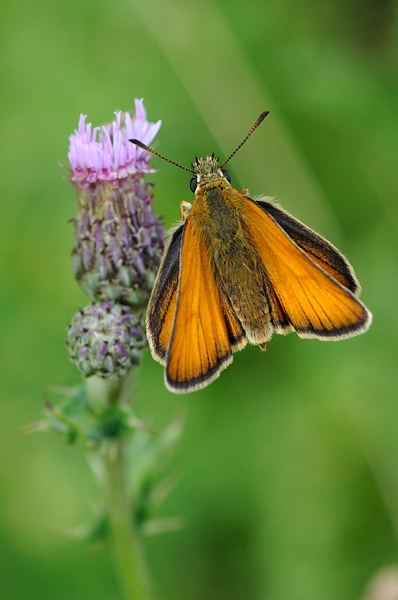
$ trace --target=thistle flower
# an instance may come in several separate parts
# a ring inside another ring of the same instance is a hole
[[[151,123],[147,121],[145,109],[142,100],[135,100],[135,116],[126,113],[116,112],[114,121],[110,124],[93,128],[86,120],[85,116],[81,115],[78,128],[71,136],[68,156],[71,167],[71,179],[76,188],[78,199],[78,213],[75,219],[75,243],[72,253],[72,263],[75,276],[84,290],[96,300],[112,300],[134,306],[144,306],[150,293],[163,249],[164,231],[160,220],[155,216],[152,206],[152,184],[144,182],[144,174],[155,172],[150,166],[150,154],[127,141],[133,137],[150,144],[160,128],[161,122]]]
[[[85,377],[96,375],[106,378],[111,376],[124,377],[132,366],[139,363],[146,343],[144,331],[142,324],[130,307],[110,302],[100,302],[91,304],[77,312],[73,317],[67,331],[67,343],[71,359],[76,365]]]
[[[72,254],[74,272],[77,280],[94,300],[74,315],[67,330],[67,344],[71,358],[81,372],[85,384],[57,390],[57,402],[46,401],[45,420],[30,427],[31,431],[51,430],[61,435],[66,443],[81,442],[89,454],[89,461],[104,490],[105,512],[89,531],[88,540],[96,542],[113,538],[111,545],[125,597],[137,600],[148,600],[153,597],[141,546],[141,539],[145,532],[159,533],[181,525],[176,519],[160,520],[153,517],[153,510],[171,489],[170,481],[159,484],[158,468],[176,440],[176,429],[173,425],[160,436],[153,436],[152,429],[136,417],[132,404],[132,366],[140,364],[146,341],[143,324],[143,314],[163,249],[164,229],[152,208],[152,185],[144,181],[144,175],[152,172],[149,153],[129,143],[129,138],[137,138],[150,145],[161,124],[148,122],[142,100],[135,100],[135,115],[117,112],[113,123],[92,129],[82,114],[77,130],[70,136],[69,159],[71,169],[70,178],[77,192],[78,210],[75,219],[75,242]]]

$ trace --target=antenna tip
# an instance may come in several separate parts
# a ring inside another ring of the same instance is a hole
[[[142,142],[139,140],[132,138],[134,139],[129,139],[129,142],[142,148],[146,149],[146,145]]]
[[[259,124],[268,116],[270,111],[265,111],[261,113],[257,120],[257,124]]]

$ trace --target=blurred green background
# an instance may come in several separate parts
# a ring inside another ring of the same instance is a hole
[[[397,276],[398,36],[397,3],[392,0],[334,2],[238,0],[171,1],[81,0],[3,0],[0,7],[1,73],[1,267],[0,546],[0,598],[8,599],[108,600],[120,597],[108,555],[63,535],[90,518],[97,490],[79,449],[65,447],[52,435],[22,436],[19,429],[41,415],[46,385],[78,382],[78,373],[69,363],[65,347],[65,326],[76,309],[87,302],[72,278],[70,260],[75,194],[58,163],[66,163],[68,137],[83,111],[95,125],[112,119],[114,109],[130,110],[134,97],[143,97],[151,120],[163,119],[157,147],[172,158],[188,164],[194,156],[213,151],[225,156],[261,111],[268,108],[272,115],[230,165],[235,185],[247,185],[253,194],[273,194],[293,214],[332,240],[351,259],[363,287],[363,298],[374,315],[374,324],[366,336],[331,344],[275,336],[265,355],[252,347],[237,355],[233,364],[210,388],[187,397],[175,397],[164,389],[162,369],[146,354],[137,385],[137,412],[156,428],[168,422],[183,406],[188,412],[187,429],[179,450],[176,468],[182,479],[163,511],[185,517],[185,530],[147,540],[146,552],[162,600],[359,600],[369,579],[381,567],[398,562],[398,529]],[[179,200],[190,200],[189,176],[157,160],[155,207],[169,227],[179,218]]]

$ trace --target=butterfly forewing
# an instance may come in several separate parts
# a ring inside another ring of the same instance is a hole
[[[294,242],[315,262],[335,279],[351,291],[359,294],[360,288],[352,267],[345,257],[328,241],[302,223],[280,208],[264,200],[256,200],[256,204],[272,217]]]
[[[171,338],[166,359],[166,386],[174,392],[184,392],[199,389],[217,377],[221,371],[232,361],[232,350],[234,346],[244,342],[244,333],[232,311],[225,308],[225,304],[217,285],[209,254],[202,233],[189,216],[184,226],[181,256],[180,274],[177,303]]]
[[[179,225],[172,233],[166,245],[148,306],[146,325],[147,325],[147,337],[153,357],[162,364],[165,364],[165,359],[170,340],[176,305],[179,273],[180,265],[180,259],[183,225]]]

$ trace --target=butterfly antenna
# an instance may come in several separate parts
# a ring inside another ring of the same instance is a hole
[[[160,158],[169,163],[170,163],[179,168],[192,173],[196,172],[192,169],[184,166],[164,156],[144,143],[136,139],[130,139],[129,141],[137,146],[138,146],[151,154]]]
[[[267,116],[269,113],[269,111],[264,111],[264,112],[260,114],[260,115],[255,122],[251,127],[241,142],[222,164],[220,168],[223,168],[240,149],[246,142],[253,133],[263,121]]]

